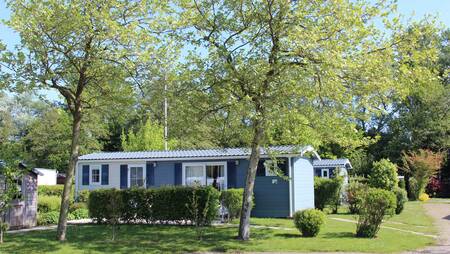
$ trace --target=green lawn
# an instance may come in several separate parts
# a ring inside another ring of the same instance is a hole
[[[354,219],[354,215],[339,215],[329,215],[325,224],[317,238],[302,238],[298,232],[293,227],[292,221],[287,219],[252,219],[252,224],[289,228],[293,230],[258,228],[252,228],[252,240],[248,242],[243,242],[235,240],[237,229],[235,225],[212,227],[208,229],[203,241],[196,240],[195,232],[192,227],[180,226],[165,226],[125,225],[121,226],[119,238],[116,242],[110,242],[110,231],[108,227],[96,225],[70,226],[68,232],[68,242],[59,245],[54,239],[55,235],[55,230],[30,232],[22,234],[7,235],[4,244],[0,246],[0,253],[126,253],[145,253],[213,251],[295,251],[299,252],[316,251],[350,251],[373,252],[395,252],[420,248],[433,243],[433,238],[382,228],[377,239],[362,239],[354,237],[355,224],[337,221],[330,219],[336,217]],[[420,232],[434,232],[429,219],[423,212],[420,204],[416,202],[410,202],[407,206],[404,214],[390,218],[392,222],[398,222],[412,230]],[[414,225],[419,226],[423,231],[415,230]],[[390,224],[389,226],[395,227],[399,225]]]

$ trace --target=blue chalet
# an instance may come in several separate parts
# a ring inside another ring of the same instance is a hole
[[[219,190],[234,188],[244,188],[249,164],[250,148],[225,148],[223,149],[181,150],[132,152],[103,152],[84,155],[80,157],[77,163],[75,178],[76,192],[83,190],[92,190],[102,188],[118,188],[122,189],[131,187],[154,188],[169,185],[189,185],[198,184],[215,186]],[[314,208],[314,173],[312,161],[305,153],[311,153],[316,159],[320,159],[311,146],[275,146],[268,149],[261,149],[261,159],[258,166],[254,192],[255,198],[255,206],[252,211],[252,216],[259,217],[291,217],[295,211],[308,208]],[[266,167],[270,166],[271,158],[277,158],[277,166],[287,177],[279,177]]]

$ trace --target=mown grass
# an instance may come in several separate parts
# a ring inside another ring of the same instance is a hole
[[[256,225],[280,227],[284,229],[252,228],[252,240],[245,242],[236,240],[237,229],[236,225],[227,225],[208,228],[202,241],[197,240],[194,228],[187,226],[121,225],[118,240],[110,242],[110,228],[103,225],[88,225],[70,226],[68,230],[68,240],[62,244],[55,241],[55,230],[29,232],[21,234],[10,234],[6,236],[5,243],[0,246],[0,253],[133,253],[202,252],[207,251],[230,252],[260,251],[285,252],[333,251],[364,252],[396,252],[420,248],[433,243],[433,238],[387,229],[381,229],[377,238],[373,239],[354,238],[355,224],[333,220],[332,218],[337,216],[341,218],[354,219],[351,214],[329,215],[317,238],[303,238],[293,225],[291,219],[252,219],[252,224]],[[405,213],[391,219],[408,225],[409,221],[418,225],[427,225],[428,218],[423,212],[421,204],[409,203],[406,208]]]

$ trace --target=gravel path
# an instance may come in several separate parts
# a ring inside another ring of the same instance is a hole
[[[413,253],[434,254],[446,254],[450,253],[450,203],[433,203],[432,202],[424,204],[426,211],[435,221],[435,226],[439,229],[439,233],[438,242],[436,246],[431,246],[421,250],[410,252],[406,252],[405,254]]]

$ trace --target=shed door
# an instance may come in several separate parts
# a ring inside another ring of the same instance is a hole
[[[255,197],[255,206],[252,210],[252,216],[257,217],[289,217],[289,183],[281,178],[276,176],[262,176],[257,178],[256,176],[254,193]]]

